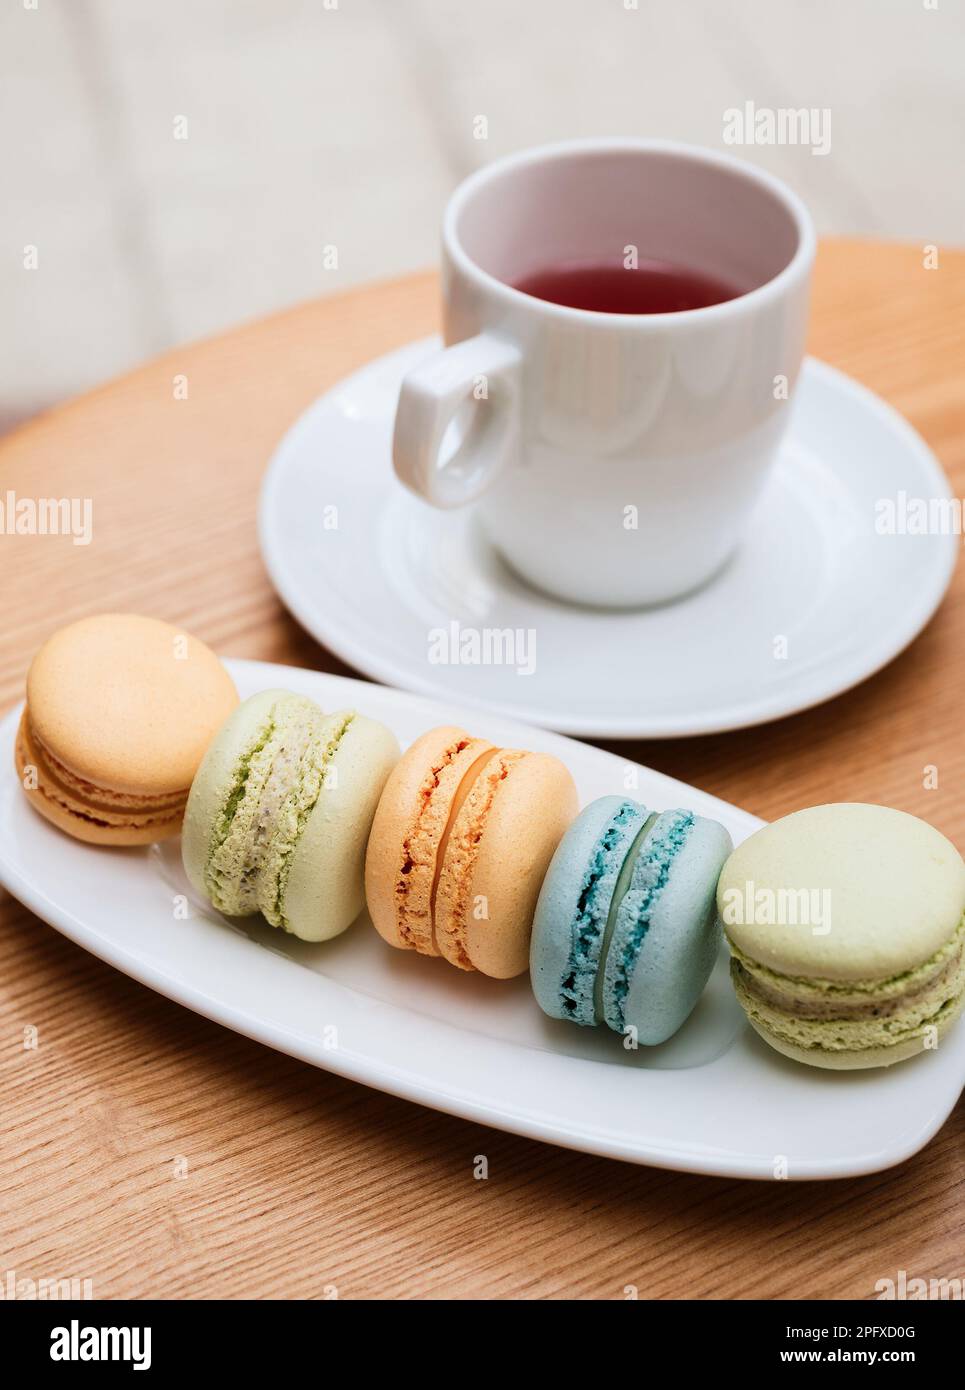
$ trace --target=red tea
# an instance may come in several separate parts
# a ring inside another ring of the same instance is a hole
[[[653,259],[641,260],[635,268],[626,268],[621,261],[583,261],[565,262],[543,268],[513,283],[517,290],[548,302],[579,309],[616,314],[660,314],[707,307],[737,298],[742,291],[704,272],[674,263]]]

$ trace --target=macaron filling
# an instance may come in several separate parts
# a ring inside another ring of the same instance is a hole
[[[115,791],[76,774],[44,745],[29,722],[29,712],[25,712],[26,722],[26,740],[40,755],[47,768],[67,791],[83,799],[102,804],[106,807],[165,808],[185,803],[189,789],[185,788],[163,794],[152,795]]]
[[[684,811],[667,811],[651,819],[633,850],[629,886],[616,903],[614,920],[606,947],[602,979],[598,981],[597,994],[598,1007],[608,1026],[615,1031],[623,1033],[626,1027],[625,1007],[631,981],[657,903],[669,880],[672,864],[693,830],[695,819],[693,813]]]
[[[325,789],[341,741],[355,717],[354,712],[343,712],[328,717],[309,744],[297,767],[292,767],[292,788],[275,815],[272,833],[262,865],[259,899],[262,913],[271,924],[287,931],[293,930],[285,911],[286,891],[294,855],[306,825]]]
[[[604,946],[615,917],[614,904],[619,902],[617,891],[618,880],[628,864],[632,867],[634,852],[654,817],[648,818],[646,811],[633,801],[625,801],[618,808],[609,821],[591,855],[584,873],[571,930],[571,944],[567,968],[560,982],[559,1016],[585,1026],[596,1026],[602,1016],[595,998],[598,970]]]
[[[510,774],[513,767],[529,755],[523,750],[491,749],[480,764],[478,760],[468,769],[459,789],[439,852],[432,908],[433,934],[438,950],[452,964],[467,971],[476,969],[466,948],[466,931],[474,890],[474,868],[486,822],[499,786]]]
[[[215,822],[204,874],[206,890],[214,906],[229,916],[246,916],[260,910],[272,924],[288,929],[283,907],[284,889],[295,847],[324,786],[326,769],[354,715],[350,712],[326,717],[312,701],[296,696],[276,699],[266,720],[238,761],[234,782]]]
[[[748,959],[732,945],[732,977],[738,995],[749,1016],[767,1032],[799,1048],[834,1053],[892,1046],[923,1035],[928,1027],[939,1028],[958,1011],[965,996],[965,914],[954,934],[938,952],[915,968],[885,980],[837,981],[798,978],[782,975]]]
[[[321,714],[304,702],[277,701],[254,743],[239,760],[235,783],[215,830],[214,842],[207,866],[207,881],[213,904],[230,915],[249,915],[259,910],[259,893],[261,869],[278,811],[286,798]]]
[[[432,884],[430,896],[429,919],[433,948],[436,954],[445,954],[437,930],[437,905],[440,879],[444,865],[447,861],[447,853],[453,832],[465,803],[487,765],[500,754],[492,745],[485,745],[485,750],[472,760],[464,772],[451,802],[445,827],[436,845]],[[467,744],[466,748],[473,748],[473,744]]]
[[[396,927],[401,945],[428,955],[438,955],[433,922],[433,910],[444,845],[460,802],[460,792],[481,758],[492,755],[492,745],[466,735],[449,745],[430,767],[421,785],[416,814],[402,841],[402,858],[395,890]]]
[[[22,776],[28,767],[36,768],[36,785],[30,794],[38,795],[68,815],[106,829],[116,827],[162,827],[181,818],[187,798],[188,790],[155,796],[113,791],[82,778],[57,759],[38,737],[29,720],[29,712],[25,710],[20,723],[16,743],[18,769]]]

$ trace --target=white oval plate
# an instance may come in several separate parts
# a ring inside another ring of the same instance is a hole
[[[196,899],[182,872],[178,841],[146,850],[95,849],[60,834],[30,808],[11,767],[17,710],[0,724],[0,882],[27,907],[83,947],[151,988],[246,1036],[318,1066],[424,1105],[543,1141],[638,1163],[750,1178],[831,1178],[877,1170],[901,1161],[921,1148],[947,1118],[965,1081],[965,1027],[957,1027],[939,1049],[888,1070],[835,1074],[800,1066],[771,1051],[745,1023],[730,988],[724,956],[695,1012],[673,1040],[658,1048],[627,1051],[617,1035],[549,1020],[537,1008],[526,977],[501,983],[384,945],[365,915],[343,936],[322,946],[302,943],[268,927],[233,924]],[[434,724],[458,722],[495,742],[551,751],[568,763],[583,802],[625,789],[654,808],[685,806],[723,821],[737,843],[762,822],[703,792],[608,753],[546,732],[354,680],[262,663],[228,662],[242,696],[280,685],[308,694],[329,709],[352,705],[392,726],[404,746]]]
[[[316,401],[281,441],[268,470],[260,504],[260,537],[266,567],[283,601],[311,635],[357,669],[389,684],[471,704],[561,731],[593,737],[673,737],[732,729],[768,721],[820,703],[860,682],[896,656],[928,622],[949,584],[961,540],[953,535],[877,535],[875,503],[884,498],[948,498],[948,482],[927,446],[900,416],[869,391],[823,363],[808,358],[799,383],[790,431],[744,544],[727,569],[706,588],[675,604],[631,613],[578,608],[541,595],[510,572],[479,534],[470,510],[440,513],[409,494],[395,479],[390,456],[394,412],[401,376],[438,346],[431,338],[374,361]],[[508,662],[472,663],[472,642],[503,631],[518,634]]]

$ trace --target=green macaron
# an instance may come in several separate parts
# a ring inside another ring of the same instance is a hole
[[[365,847],[378,799],[400,752],[395,736],[379,723],[347,710],[327,715],[309,698],[281,690],[268,690],[245,700],[215,735],[198,770],[189,795],[182,834],[182,857],[191,884],[228,917],[261,914],[273,925],[308,941],[324,941],[340,933],[358,916],[364,902],[363,875]]]
[[[780,1053],[813,1066],[842,1069],[886,1066],[937,1046],[965,1005],[965,864],[955,846],[927,822],[884,806],[847,803],[813,807],[777,820],[743,842],[726,861],[718,884],[717,905],[732,952],[732,978],[737,997],[755,1030]]]

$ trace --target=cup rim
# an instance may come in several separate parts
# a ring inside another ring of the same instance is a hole
[[[815,258],[816,236],[813,221],[804,203],[786,183],[755,165],[723,152],[686,142],[638,137],[591,137],[544,144],[496,159],[463,180],[450,196],[443,216],[443,245],[451,260],[462,272],[508,304],[531,308],[552,318],[610,326],[613,330],[638,332],[645,326],[657,331],[672,324],[704,322],[727,315],[749,313],[784,294],[790,285],[807,274]],[[483,186],[512,170],[569,157],[577,153],[613,154],[621,152],[672,154],[695,163],[718,167],[759,186],[778,200],[791,217],[798,234],[797,246],[789,262],[771,279],[733,299],[698,308],[657,313],[617,313],[573,307],[539,299],[513,287],[479,266],[463,247],[457,231],[458,220],[467,203]]]

